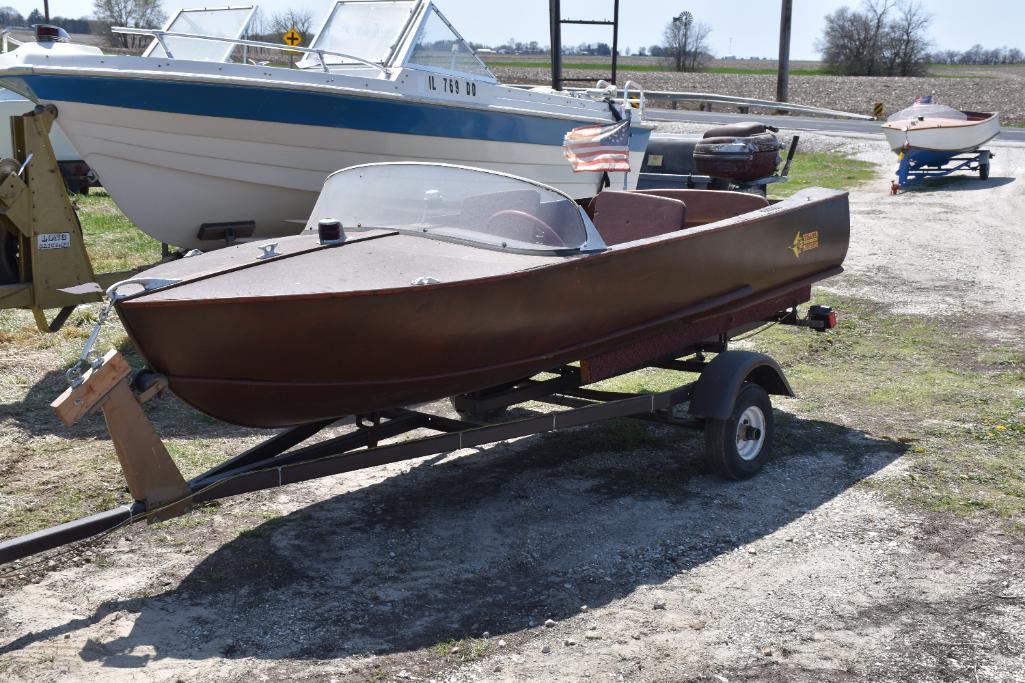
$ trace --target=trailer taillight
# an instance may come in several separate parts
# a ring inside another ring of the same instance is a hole
[[[43,24],[39,24],[35,26],[36,41],[41,43],[46,42],[70,42],[70,37],[64,29],[57,26]]]

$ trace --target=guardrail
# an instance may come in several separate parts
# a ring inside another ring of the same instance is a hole
[[[242,39],[175,32],[169,32],[156,29],[145,29],[126,27],[112,27],[111,32],[134,35],[147,35],[156,39],[166,54],[167,58],[174,59],[173,54],[164,40],[165,37],[172,37],[230,43],[241,46],[313,54],[317,56],[324,71],[329,71],[324,56],[340,57],[351,60],[378,70],[386,77],[390,77],[390,69],[382,64],[372,62],[363,58],[353,55],[320,49],[302,47]]]
[[[782,102],[709,93],[691,92],[656,91],[644,90],[642,96],[645,101],[684,102],[694,102],[707,105],[716,104],[737,107],[741,113],[746,113],[751,109],[766,109],[818,116],[871,121],[876,119],[871,116],[818,107]],[[594,96],[604,96],[610,94],[619,99],[624,99],[632,93],[634,89],[625,90],[599,87],[595,88],[563,88],[567,92],[587,94]],[[533,85],[514,85],[513,87],[525,88],[546,87]]]
[[[869,121],[876,120],[872,116],[818,107],[782,102],[707,93],[656,91],[645,91],[645,97],[649,100],[657,100],[674,102],[687,101],[711,104],[718,104],[738,107],[744,114],[746,109],[759,108],[837,118],[844,118]]]

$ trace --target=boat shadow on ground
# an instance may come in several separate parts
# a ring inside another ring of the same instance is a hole
[[[88,617],[18,638],[0,648],[0,655],[97,624],[116,611],[135,619],[128,634],[106,638],[93,633],[79,656],[111,668],[137,668],[157,659],[243,658],[321,660],[370,653],[381,655],[430,648],[441,658],[455,641],[489,632],[494,637],[579,614],[582,606],[600,607],[671,579],[784,527],[902,456],[905,446],[841,426],[777,413],[777,456],[758,477],[742,482],[726,482],[707,474],[700,461],[701,435],[623,420],[505,443],[466,457],[424,460],[406,472],[309,506],[251,529],[206,557],[175,588],[151,595],[104,602]],[[685,594],[670,591],[670,609],[687,610]],[[167,529],[172,536],[190,529]],[[134,571],[125,559],[122,571]]]
[[[934,191],[944,191],[955,190],[959,191],[991,189],[1008,185],[1016,181],[1016,177],[993,177],[983,180],[975,176],[949,176],[923,179],[901,189],[901,192],[926,193]]]
[[[74,427],[65,427],[51,410],[50,405],[69,386],[64,368],[48,372],[31,387],[20,401],[6,403],[0,402],[0,412],[17,426],[32,436],[44,436],[53,434],[65,438],[110,440],[101,410],[95,410]],[[193,439],[239,437],[271,433],[275,430],[259,430],[232,425],[216,420],[194,410],[168,391],[164,396],[148,404],[144,409],[162,437],[174,439]]]

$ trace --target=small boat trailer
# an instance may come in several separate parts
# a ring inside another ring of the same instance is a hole
[[[913,183],[930,177],[942,177],[958,171],[978,172],[980,179],[985,180],[989,178],[990,168],[990,159],[996,155],[989,150],[982,149],[959,154],[911,149],[907,148],[900,152],[896,180],[891,183],[891,194],[895,195]]]
[[[812,306],[804,318],[798,316],[797,305],[810,299],[810,284],[740,309],[708,316],[687,328],[691,341],[680,347],[680,337],[643,339],[630,346],[507,385],[451,398],[460,420],[424,410],[403,408],[349,418],[330,419],[289,428],[186,482],[141,406],[167,388],[167,379],[148,370],[134,371],[120,353],[112,349],[51,405],[57,415],[69,427],[97,407],[102,410],[134,503],[126,505],[0,543],[0,565],[112,531],[138,521],[156,522],[181,515],[197,504],[322,477],[623,417],[705,431],[705,455],[712,469],[726,478],[741,479],[756,475],[771,454],[774,422],[769,394],[794,396],[780,366],[767,355],[727,348],[731,340],[771,322],[823,331],[836,326],[836,314],[828,307]],[[654,367],[698,374],[697,380],[662,392],[633,394],[586,388],[589,384],[643,368]],[[566,410],[494,422],[507,408],[529,401],[564,406]],[[346,433],[302,446],[325,429],[353,420]],[[420,429],[437,433],[392,443],[382,442]],[[686,414],[676,409],[688,403]]]

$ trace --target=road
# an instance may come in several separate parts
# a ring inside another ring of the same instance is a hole
[[[711,125],[725,124],[755,119],[763,123],[791,130],[798,130],[822,132],[848,132],[874,134],[881,134],[878,121],[832,119],[813,117],[753,114],[742,114],[730,112],[711,112],[647,108],[646,119],[653,121],[703,123]],[[999,140],[1025,142],[1025,129],[1013,128],[1001,128]]]

